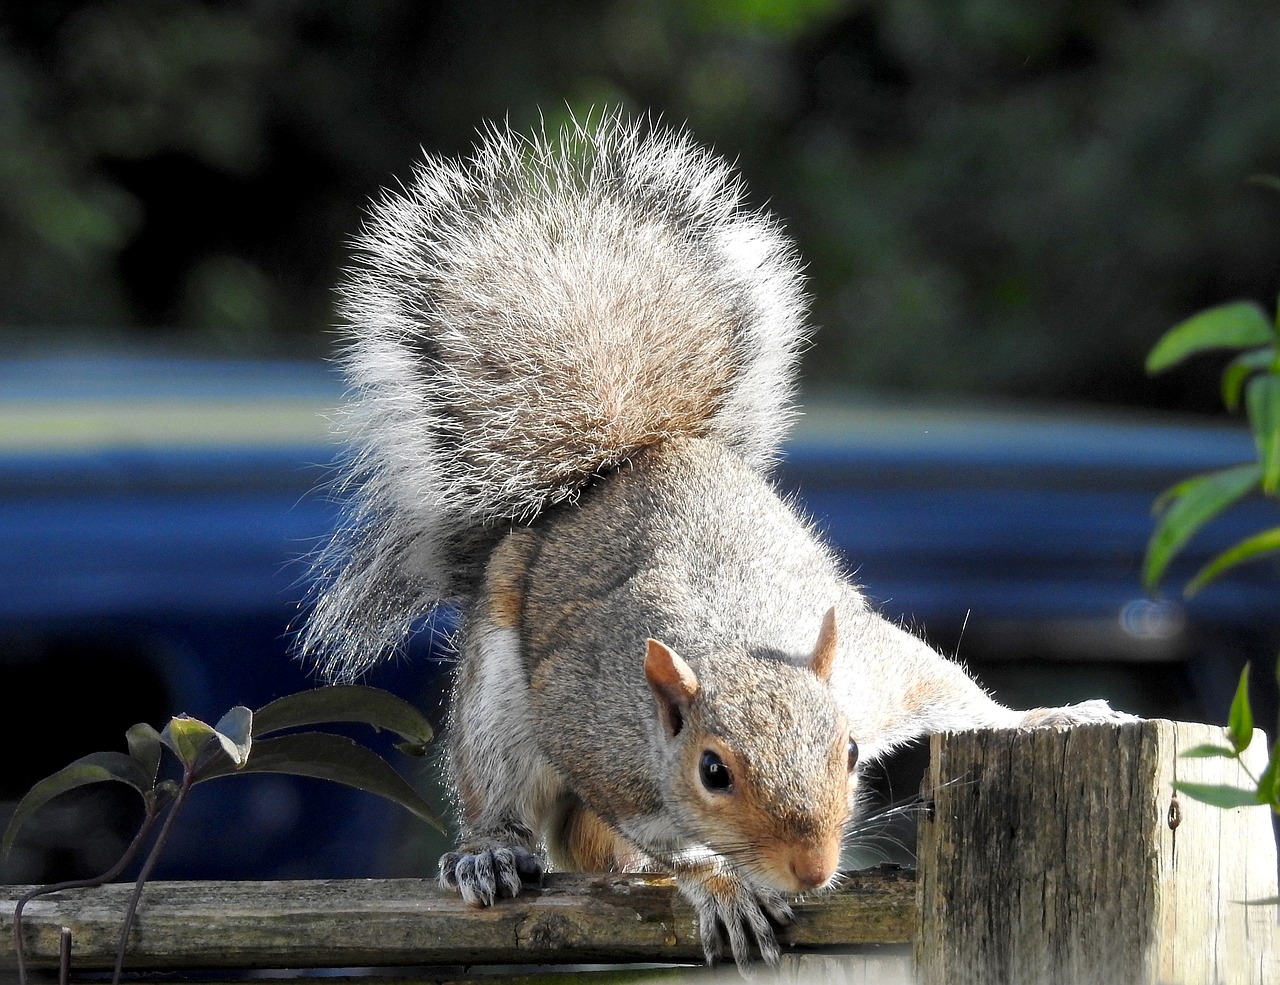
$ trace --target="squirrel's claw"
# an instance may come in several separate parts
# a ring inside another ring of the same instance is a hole
[[[777,926],[786,926],[792,923],[794,919],[794,914],[791,907],[781,896],[774,894],[762,894],[758,897],[762,908],[772,923]]]
[[[781,958],[774,927],[791,923],[792,910],[779,895],[765,891],[754,890],[736,881],[721,876],[716,878],[714,887],[708,883],[680,880],[680,889],[693,905],[698,919],[699,931],[708,965],[714,965],[723,957],[725,936],[734,961],[744,977],[751,977],[752,953],[757,950],[761,960],[768,966],[776,966]]]
[[[441,857],[439,865],[439,883],[444,888],[458,891],[466,903],[475,906],[492,906],[501,895],[517,896],[525,882],[539,882],[544,867],[541,857],[522,848],[499,844],[490,844],[447,853]]]
[[[1018,724],[1019,728],[1065,727],[1075,725],[1135,722],[1139,720],[1136,716],[1114,710],[1105,700],[1094,699],[1063,707],[1031,709],[1025,712]]]

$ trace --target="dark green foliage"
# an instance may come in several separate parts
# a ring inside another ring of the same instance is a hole
[[[165,821],[137,878],[136,889],[124,921],[114,980],[119,979],[127,937],[139,895],[165,845],[166,835],[195,784],[225,776],[271,772],[325,779],[379,795],[402,806],[443,832],[444,828],[429,804],[375,752],[345,737],[324,732],[304,731],[264,738],[269,734],[319,724],[354,722],[392,730],[402,737],[401,750],[420,756],[432,738],[432,728],[414,707],[388,692],[364,686],[333,686],[302,692],[276,700],[255,713],[241,705],[233,708],[213,726],[186,715],[174,716],[159,733],[148,724],[134,725],[127,733],[128,753],[104,752],[87,755],[33,786],[17,805],[0,846],[7,856],[20,829],[37,811],[55,797],[78,787],[101,782],[123,782],[138,792],[146,808],[142,827],[122,858],[98,878],[38,888],[22,896],[15,907],[14,930],[21,981],[26,982],[20,931],[22,909],[31,898],[61,889],[102,884],[118,877],[146,844],[157,821]],[[179,779],[158,780],[164,749],[171,751],[179,766]]]
[[[754,195],[786,219],[809,264],[821,341],[806,371],[813,382],[1209,406],[1199,370],[1146,383],[1137,369],[1148,340],[1180,315],[1222,297],[1271,294],[1280,228],[1265,212],[1273,198],[1245,181],[1280,158],[1280,101],[1273,98],[1274,52],[1280,49],[1280,7],[1247,0],[1165,0],[1133,5],[996,0],[937,5],[895,0],[609,0],[594,4],[489,0],[453,5],[400,0],[217,5],[187,0],[7,4],[0,26],[0,321],[40,342],[110,326],[127,338],[193,339],[227,352],[320,352],[328,349],[333,285],[368,195],[405,176],[420,146],[445,153],[464,149],[481,120],[509,118],[519,128],[610,102],[689,124],[697,136],[740,162]]]
[[[1256,304],[1241,302],[1212,308],[1174,326],[1157,343],[1147,358],[1148,373],[1162,372],[1199,353],[1223,349],[1238,353],[1223,372],[1222,395],[1229,409],[1237,407],[1242,390],[1259,460],[1184,480],[1163,493],[1156,501],[1155,511],[1159,519],[1148,546],[1143,575],[1147,587],[1154,591],[1176,553],[1208,522],[1249,493],[1260,491],[1275,500],[1280,492],[1280,362],[1277,358],[1277,342],[1280,337],[1280,312],[1273,323]],[[1230,567],[1280,548],[1280,526],[1247,538],[1215,558],[1191,579],[1184,592],[1193,594]]]
[[[1268,763],[1260,775],[1255,777],[1244,768],[1255,785],[1251,788],[1177,781],[1173,784],[1176,789],[1197,800],[1225,809],[1263,805],[1270,806],[1274,812],[1280,813],[1280,739],[1272,745]],[[1187,758],[1219,757],[1237,759],[1253,744],[1254,728],[1248,693],[1249,665],[1242,672],[1225,731],[1229,745],[1199,745],[1181,754]],[[1276,671],[1280,677],[1280,663]]]
[[[1195,355],[1221,349],[1237,353],[1223,372],[1221,394],[1229,410],[1239,407],[1241,392],[1259,460],[1182,481],[1162,494],[1153,506],[1158,520],[1147,550],[1142,576],[1149,590],[1155,591],[1175,554],[1205,525],[1248,494],[1258,492],[1280,503],[1280,310],[1273,321],[1255,303],[1240,302],[1213,307],[1178,324],[1163,335],[1147,357],[1147,372],[1160,373]],[[1254,784],[1251,789],[1177,782],[1174,787],[1193,798],[1224,808],[1265,804],[1280,814],[1280,740],[1278,736],[1265,769],[1257,778],[1246,770]],[[1193,594],[1234,566],[1280,550],[1279,526],[1247,537],[1210,560],[1184,587],[1184,595]],[[1249,699],[1247,664],[1240,677],[1225,731],[1229,745],[1196,747],[1183,755],[1240,758],[1253,742],[1254,721]],[[1275,670],[1280,681],[1280,660]]]

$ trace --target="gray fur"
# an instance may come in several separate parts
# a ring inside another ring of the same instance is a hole
[[[594,477],[621,466],[640,449],[675,434],[702,434],[718,441],[758,472],[768,470],[791,421],[795,362],[807,336],[799,258],[772,218],[744,207],[741,183],[729,165],[678,133],[612,116],[531,138],[491,128],[468,160],[425,159],[407,189],[384,196],[357,242],[357,261],[342,287],[342,310],[348,327],[342,359],[353,397],[340,423],[352,452],[342,486],[353,502],[343,528],[317,560],[312,613],[300,645],[330,679],[351,680],[395,648],[414,621],[440,601],[466,599],[476,590],[487,550],[502,529],[575,497]]]
[[[680,133],[650,129],[611,114],[592,126],[571,126],[554,138],[489,130],[471,158],[457,163],[429,157],[404,193],[388,195],[373,212],[342,295],[350,332],[343,358],[354,396],[344,424],[354,451],[346,475],[352,513],[318,564],[317,595],[302,645],[330,677],[349,680],[394,648],[416,618],[444,599],[466,609],[450,722],[450,764],[460,814],[458,848],[441,858],[441,883],[486,906],[563,857],[607,866],[637,863],[669,871],[696,908],[709,961],[720,956],[720,928],[744,970],[754,949],[772,963],[779,955],[771,924],[790,915],[780,893],[829,881],[857,785],[848,740],[869,760],[926,730],[1115,720],[1104,703],[1023,713],[995,703],[962,669],[871,611],[830,550],[768,482],[767,473],[791,418],[794,363],[806,337],[799,265],[792,247],[769,218],[745,208],[735,172]],[[717,748],[734,763],[739,791],[725,801],[700,776],[700,758]],[[645,654],[677,653],[680,664],[655,680]],[[816,645],[834,625],[833,652]]]

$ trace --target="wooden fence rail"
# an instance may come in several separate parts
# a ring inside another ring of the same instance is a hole
[[[1172,796],[1171,780],[1238,783],[1236,764],[1222,759],[1182,759],[1180,751],[1221,737],[1221,729],[1152,720],[1135,724],[1025,733],[979,732],[935,737],[925,788],[932,807],[921,813],[918,874],[893,868],[847,874],[838,890],[798,904],[796,923],[783,931],[787,977],[843,982],[906,982],[911,976],[911,948],[918,985],[1048,985],[1194,985],[1220,982],[1280,984],[1278,906],[1243,904],[1277,895],[1276,844],[1267,808],[1220,810]],[[396,982],[440,981],[477,966],[696,963],[702,951],[693,914],[667,880],[635,876],[560,875],[549,875],[541,889],[489,909],[473,909],[423,879],[251,883],[156,883],[147,887],[126,957],[127,970],[398,967]],[[25,909],[23,935],[30,966],[57,967],[62,928],[72,932],[72,969],[83,972],[112,965],[129,886],[120,884],[38,898]],[[0,887],[0,914],[10,914],[23,887]],[[14,958],[12,942],[0,954],[0,980],[8,980]],[[1254,764],[1266,759],[1261,735]]]
[[[542,887],[490,908],[474,909],[431,881],[416,879],[268,882],[161,882],[148,887],[127,963],[133,969],[271,967],[450,966],[699,961],[702,952],[693,911],[663,877],[549,874]],[[852,873],[839,893],[797,907],[799,916],[787,939],[798,947],[875,943],[910,944],[915,928],[915,877],[909,869]],[[114,885],[39,899],[27,907],[27,953],[45,965],[57,963],[60,927],[72,926],[77,968],[109,967],[114,963],[124,906],[132,886]]]

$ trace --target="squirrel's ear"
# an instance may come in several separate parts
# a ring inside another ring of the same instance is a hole
[[[836,611],[833,605],[824,615],[817,642],[809,662],[810,669],[822,680],[829,680],[835,659],[837,646]]]
[[[699,685],[696,675],[690,666],[670,648],[655,639],[648,639],[644,667],[645,675],[657,702],[659,714],[669,738],[677,735],[683,727],[684,711],[697,692]]]

